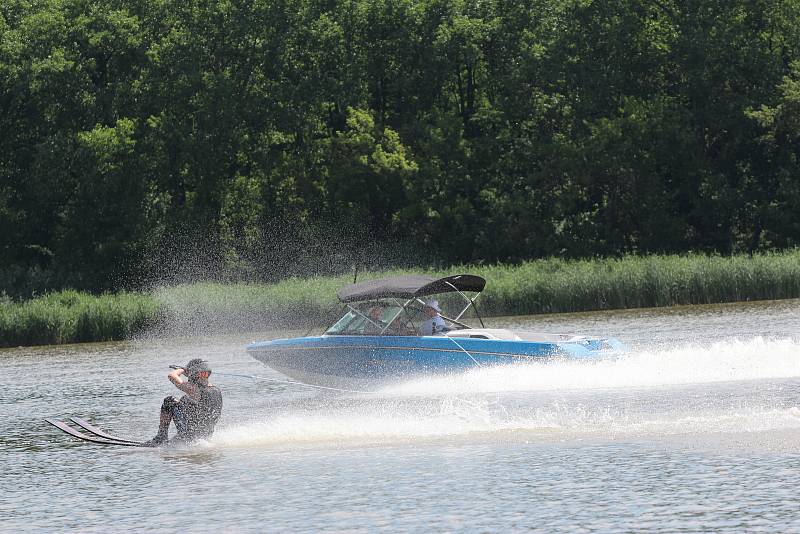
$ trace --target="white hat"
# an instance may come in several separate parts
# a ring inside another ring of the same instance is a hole
[[[426,307],[430,307],[431,308],[438,312],[441,312],[441,309],[437,300],[433,299],[425,301],[425,305]]]

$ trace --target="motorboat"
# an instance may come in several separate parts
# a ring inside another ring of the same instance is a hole
[[[515,364],[561,358],[582,360],[599,358],[625,351],[623,344],[615,338],[541,333],[486,327],[475,303],[487,283],[481,276],[463,274],[437,278],[421,275],[402,276],[359,282],[341,288],[336,295],[344,308],[344,315],[321,335],[253,342],[246,349],[252,357],[291,379],[307,384],[327,387],[357,389],[373,388],[379,384],[409,380],[420,376],[461,372],[480,367]],[[437,316],[438,329],[431,333],[430,316]]]

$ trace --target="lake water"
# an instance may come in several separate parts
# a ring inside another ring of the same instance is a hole
[[[619,359],[587,363],[562,362],[480,370],[448,378],[429,378],[359,394],[334,394],[280,382],[284,378],[247,357],[243,347],[259,335],[136,341],[123,343],[27,348],[0,351],[0,474],[3,484],[0,509],[1,531],[376,532],[800,532],[800,300],[618,312],[488,319],[487,326],[617,336],[633,349]],[[212,441],[184,448],[160,449],[115,448],[79,442],[43,422],[46,417],[84,416],[114,434],[144,439],[154,435],[162,397],[178,393],[166,378],[169,364],[181,364],[198,355],[208,359],[218,373],[255,374],[268,380],[216,375],[211,378],[224,390],[225,410]]]

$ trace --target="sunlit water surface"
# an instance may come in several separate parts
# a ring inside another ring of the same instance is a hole
[[[492,319],[489,325],[543,331],[617,335],[633,349],[620,358],[588,363],[565,362],[477,370],[462,375],[418,380],[364,393],[330,393],[281,382],[284,378],[248,358],[243,347],[259,335],[158,340],[0,351],[0,472],[4,488],[0,503],[0,531],[129,531],[490,532],[529,531],[551,532],[638,531],[667,532],[800,532],[800,301],[773,302],[604,313]],[[177,392],[166,379],[167,366],[201,356],[212,362],[225,398],[224,414],[212,441],[188,447],[162,450],[107,447],[79,442],[43,422],[46,417],[84,416],[115,434],[144,439],[154,435],[161,398]],[[220,373],[255,374],[268,380],[224,376]]]

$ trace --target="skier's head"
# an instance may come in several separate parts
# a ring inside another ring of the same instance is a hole
[[[185,374],[190,378],[208,378],[212,371],[210,365],[206,360],[200,358],[196,358],[189,361],[188,363],[184,368]]]

